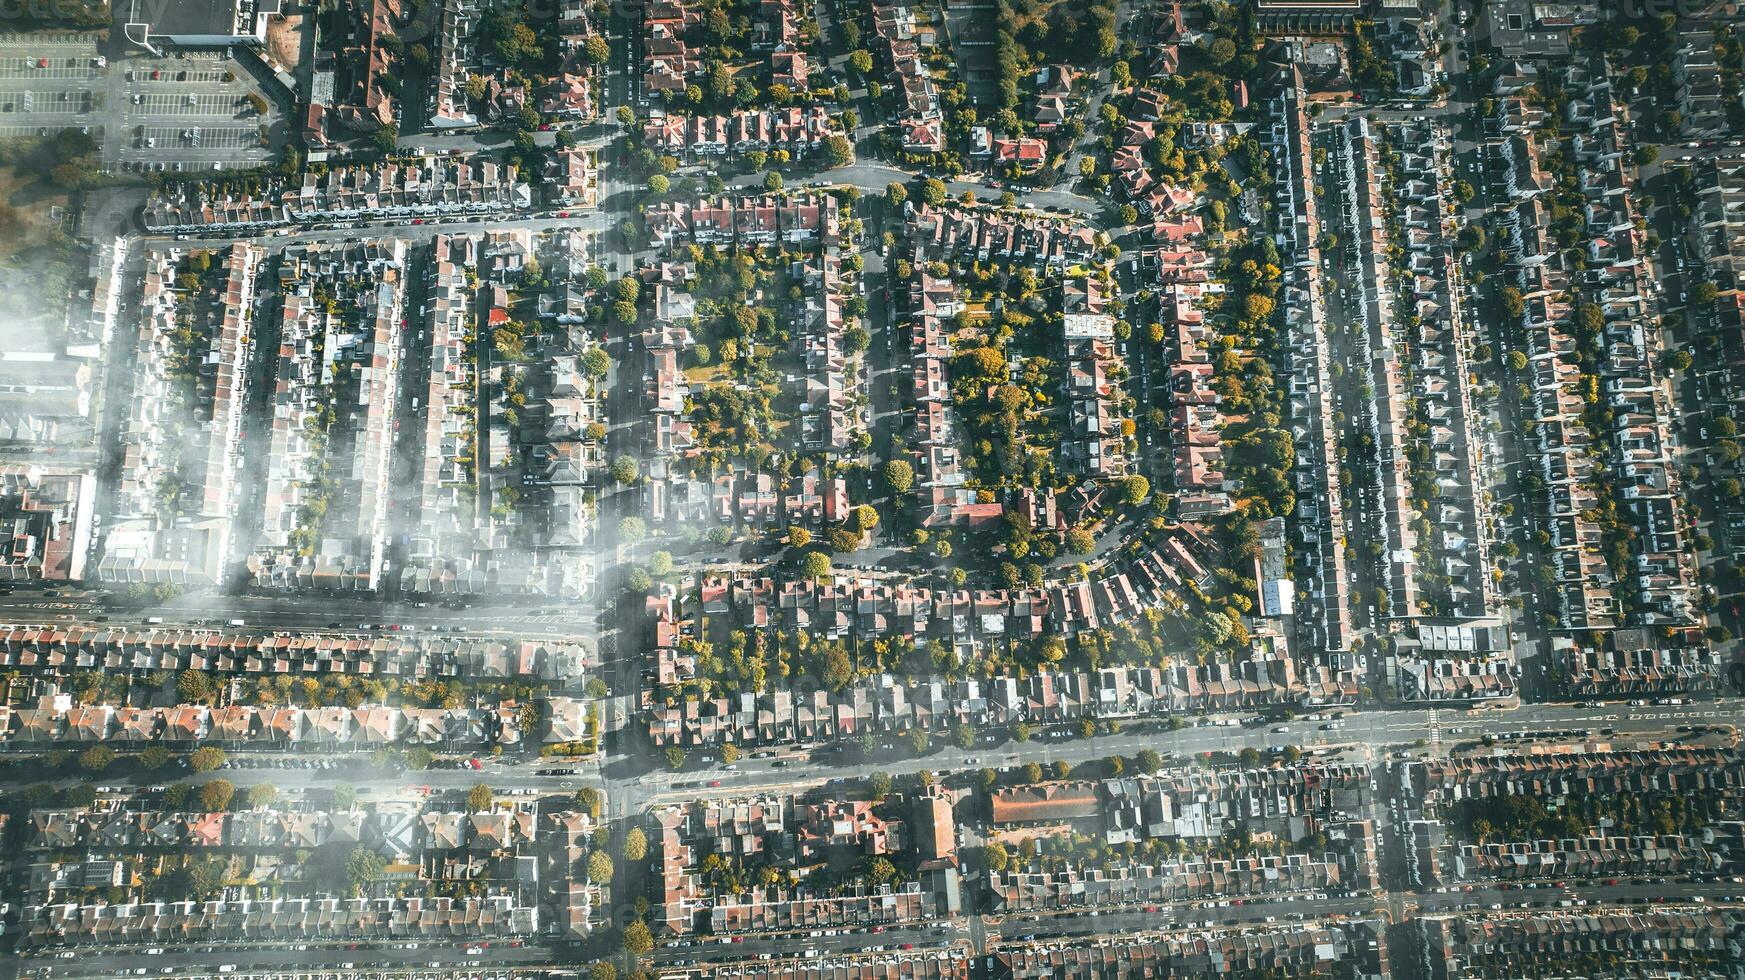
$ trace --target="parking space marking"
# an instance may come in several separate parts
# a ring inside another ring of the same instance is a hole
[[[211,114],[234,115],[243,103],[242,96],[234,92],[216,93],[183,93],[152,92],[139,94],[140,102],[129,101],[129,114],[174,115],[206,115]]]

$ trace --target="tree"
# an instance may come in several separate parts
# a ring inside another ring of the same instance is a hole
[[[604,349],[599,347],[592,347],[583,353],[580,359],[580,364],[586,376],[592,380],[599,381],[604,380],[610,372],[611,364],[611,358]]]
[[[965,721],[956,725],[953,731],[953,741],[961,750],[969,750],[975,745],[975,732],[973,727]]]
[[[1241,763],[1245,766],[1252,767],[1258,765],[1260,761],[1260,752],[1255,748],[1250,746],[1244,748],[1239,755]]]
[[[1082,555],[1090,553],[1095,545],[1095,538],[1088,530],[1081,528],[1074,528],[1067,531],[1064,537],[1064,544],[1069,553]]]
[[[202,746],[189,755],[189,765],[195,773],[205,773],[221,767],[227,761],[227,755],[223,749],[215,746]]]
[[[936,207],[944,203],[948,196],[948,191],[944,183],[936,178],[929,177],[923,180],[921,194],[924,203],[931,207]]]
[[[801,549],[805,548],[811,541],[811,533],[805,528],[796,526],[790,528],[788,534],[788,542],[790,546]]]
[[[82,752],[78,759],[79,766],[86,771],[95,774],[100,773],[111,765],[117,757],[115,750],[105,745],[94,745]]]
[[[854,158],[853,146],[845,136],[839,134],[829,137],[824,144],[825,157],[830,167],[842,167],[852,162]]]
[[[814,551],[808,553],[801,558],[799,565],[800,573],[804,576],[815,580],[827,577],[831,571],[831,565],[829,557],[824,552]]]
[[[148,747],[140,753],[139,760],[141,766],[148,770],[155,770],[163,768],[171,762],[173,757],[168,749],[160,745],[153,745]]]
[[[674,566],[674,561],[669,551],[657,551],[650,557],[649,566],[650,574],[660,578],[672,573]]]
[[[724,764],[733,765],[740,759],[740,749],[735,743],[725,743],[721,749],[721,759]]]
[[[397,147],[398,133],[397,126],[391,123],[381,127],[372,136],[372,142],[377,149],[384,153],[392,152]]]
[[[655,173],[648,178],[647,188],[650,193],[657,196],[667,194],[670,189],[670,179],[663,174]]]
[[[1508,352],[1505,359],[1508,367],[1514,371],[1524,371],[1528,364],[1528,360],[1526,356],[1523,352],[1517,350],[1513,350]]]
[[[868,867],[867,876],[870,883],[875,887],[888,883],[896,877],[896,870],[893,864],[887,859],[880,857],[871,861]]]
[[[584,45],[583,51],[584,57],[589,64],[596,65],[604,64],[610,58],[610,47],[603,36],[595,34],[590,36]]]
[[[914,474],[912,466],[907,460],[899,459],[886,461],[882,468],[882,478],[887,488],[894,494],[902,494],[907,492],[913,485]]]
[[[1123,481],[1123,497],[1126,503],[1131,506],[1137,506],[1143,504],[1148,498],[1150,494],[1150,488],[1149,481],[1144,476],[1134,475],[1126,477]]]
[[[1130,204],[1123,204],[1118,211],[1118,217],[1121,225],[1131,225],[1137,222],[1139,216],[1136,208]]]
[[[1150,748],[1145,748],[1138,753],[1135,759],[1136,765],[1140,771],[1147,773],[1154,773],[1162,766],[1162,758],[1156,751]]]
[[[226,779],[215,779],[201,785],[198,796],[199,803],[205,811],[221,811],[227,809],[234,795],[234,786]]]
[[[639,477],[639,465],[633,456],[626,454],[621,454],[614,459],[609,468],[609,474],[613,481],[620,484],[630,484],[636,482]]]
[[[269,107],[267,101],[257,93],[249,93],[246,99],[252,110],[257,115],[261,115],[266,113]]]
[[[666,762],[669,768],[676,771],[684,767],[686,759],[683,749],[677,746],[669,746],[665,753]]]
[[[177,695],[183,703],[198,703],[206,701],[212,694],[212,682],[208,674],[195,670],[183,670],[177,678]]]
[[[585,787],[577,791],[575,799],[577,806],[586,812],[597,821],[603,809],[603,804],[599,791],[592,787]]]
[[[617,980],[617,971],[615,965],[609,961],[601,960],[592,964],[589,972],[590,980]]]
[[[612,313],[616,322],[623,325],[633,325],[637,321],[638,315],[636,304],[630,302],[620,301],[612,304]]]
[[[469,790],[466,796],[466,805],[469,812],[483,812],[492,809],[494,798],[491,788],[486,783],[477,783]]]
[[[260,807],[270,805],[278,799],[279,792],[276,786],[270,783],[259,783],[250,787],[245,795],[249,807]]]
[[[1010,859],[1009,853],[1003,844],[996,841],[984,845],[982,852],[983,861],[989,872],[997,874],[1004,871],[1008,866]]]
[[[869,776],[869,792],[874,800],[882,800],[891,792],[893,781],[889,774],[881,771],[876,771]]]
[[[641,518],[634,516],[625,516],[620,519],[618,526],[618,534],[621,542],[634,545],[644,539],[647,533],[646,524]]]
[[[765,176],[763,183],[764,188],[767,192],[774,193],[780,192],[784,186],[784,182],[781,174],[774,171],[769,171]]]
[[[589,857],[587,867],[587,875],[589,880],[597,884],[604,884],[610,882],[613,876],[613,864],[611,858],[603,851],[594,851]]]
[[[900,182],[892,182],[887,185],[886,192],[886,203],[893,208],[899,208],[907,201],[907,190]]]
[[[645,859],[647,852],[647,841],[645,832],[639,827],[633,827],[626,834],[623,841],[622,850],[623,857],[628,861],[639,862]]]
[[[625,577],[625,588],[633,593],[646,593],[653,587],[653,579],[647,570],[639,567],[632,569]]]
[[[1695,284],[1690,291],[1691,301],[1699,305],[1708,305],[1713,303],[1718,295],[1718,288],[1714,282],[1702,281]]]
[[[623,947],[626,952],[633,956],[645,955],[653,949],[653,940],[647,925],[640,919],[633,922],[625,928],[623,935]]]
[[[1217,38],[1210,46],[1207,52],[1209,59],[1214,66],[1222,67],[1235,58],[1237,52],[1234,42],[1227,38]]]
[[[379,879],[386,866],[386,859],[368,846],[360,844],[353,849],[347,858],[345,865],[346,877],[354,894],[362,891]]]
[[[865,76],[872,72],[873,64],[872,57],[868,51],[862,49],[853,51],[849,55],[849,65],[858,75]]]

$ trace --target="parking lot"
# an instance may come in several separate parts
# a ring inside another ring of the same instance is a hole
[[[82,130],[100,141],[104,169],[123,172],[227,169],[253,167],[272,160],[285,130],[270,97],[266,114],[257,114],[248,96],[259,93],[250,72],[223,51],[192,51],[159,58],[140,52],[106,64],[91,35],[24,36],[0,33],[0,138],[48,136],[70,129]]]

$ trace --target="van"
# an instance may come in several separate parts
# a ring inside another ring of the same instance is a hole
[[[232,619],[228,621],[228,625],[232,627],[242,627],[246,625],[244,620],[240,619]]]
[[[162,624],[164,621],[163,617],[153,616],[146,619],[147,624],[155,625]]]

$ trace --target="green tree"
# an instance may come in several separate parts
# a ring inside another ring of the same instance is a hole
[[[587,873],[589,880],[597,884],[605,884],[611,881],[614,869],[612,859],[603,851],[594,851],[589,857],[587,867]]]
[[[204,810],[216,812],[227,809],[234,796],[234,786],[226,779],[215,779],[201,785],[198,794],[199,803]]]
[[[164,768],[173,760],[173,755],[168,749],[161,745],[153,745],[148,747],[140,753],[139,760],[142,767],[148,770],[156,770]]]
[[[902,494],[908,492],[913,485],[914,473],[912,466],[907,460],[899,459],[894,459],[884,462],[881,473],[885,485],[893,494]]]
[[[929,177],[922,181],[921,197],[924,203],[931,207],[936,207],[944,203],[948,195],[948,191],[944,183],[936,178]]]
[[[828,166],[833,167],[842,167],[852,162],[854,158],[853,146],[846,136],[838,134],[830,137],[825,141],[823,149]]]
[[[468,812],[478,813],[490,810],[494,802],[494,797],[491,789],[486,783],[477,783],[466,794],[466,805]]]
[[[881,800],[888,796],[892,788],[893,781],[891,776],[886,772],[876,771],[869,776],[869,792],[874,800]]]
[[[683,749],[677,746],[669,746],[666,750],[665,755],[666,761],[669,768],[676,771],[682,769],[685,764],[686,759],[685,754]]]
[[[614,482],[621,484],[630,484],[636,482],[640,475],[639,465],[634,457],[628,454],[620,454],[611,463],[609,469],[609,475]]]
[[[205,773],[219,768],[227,761],[227,755],[223,749],[215,746],[203,746],[194,750],[189,757],[189,765],[195,773]]]
[[[1209,47],[1207,52],[1208,58],[1214,66],[1222,67],[1234,59],[1237,52],[1234,42],[1227,38],[1217,38]]]
[[[96,775],[109,767],[115,760],[117,755],[114,749],[104,745],[94,745],[82,752],[78,759],[79,766],[86,771]]]
[[[262,807],[267,806],[277,801],[279,794],[277,787],[270,783],[259,783],[250,787],[245,795],[249,807]]]
[[[195,670],[184,670],[177,677],[177,696],[184,703],[202,703],[212,696],[212,680],[208,674]]]
[[[647,840],[645,832],[639,827],[633,827],[626,834],[623,841],[622,850],[623,857],[628,861],[639,862],[645,859],[647,852]]]
[[[645,955],[653,949],[653,940],[647,925],[641,920],[636,920],[626,927],[623,934],[623,949],[632,956],[640,956]]]
[[[828,555],[819,551],[807,552],[800,560],[799,570],[802,575],[813,580],[821,579],[829,575],[831,571],[831,563]]]
[[[345,866],[346,878],[354,894],[361,892],[379,880],[386,866],[386,859],[368,846],[360,844],[353,849],[346,859]]]
[[[995,874],[1005,871],[1011,858],[1004,844],[996,841],[984,845],[982,852],[983,861],[989,872]]]

